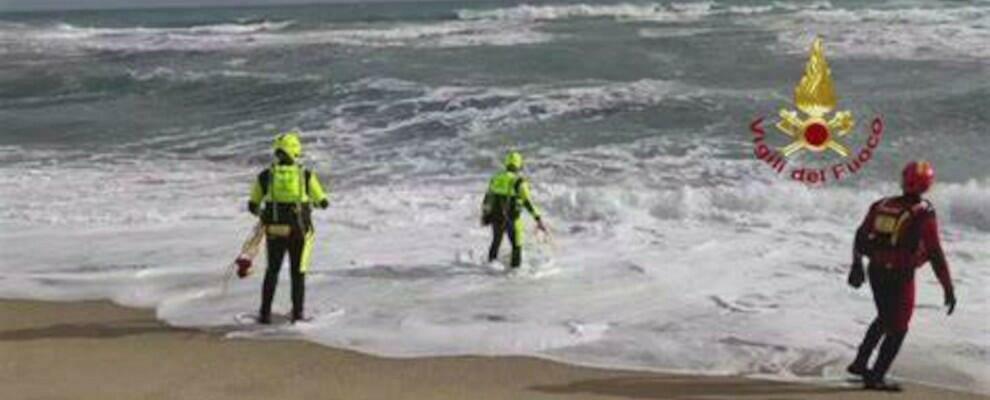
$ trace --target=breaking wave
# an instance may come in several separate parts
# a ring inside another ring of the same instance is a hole
[[[844,9],[800,10],[785,19],[758,19],[758,23],[778,31],[778,41],[780,49],[789,53],[804,53],[813,35],[825,37],[830,55],[850,57],[879,57],[893,59],[943,60],[947,59],[986,62],[990,59],[990,7],[977,7],[965,6],[956,8],[858,9]]]
[[[310,27],[306,29],[293,29],[294,21],[272,22],[267,21],[247,24],[223,24],[176,28],[146,28],[142,27],[118,28],[83,27],[62,23],[49,27],[6,26],[4,35],[0,37],[0,50],[6,53],[48,53],[68,55],[89,51],[137,53],[168,51],[201,52],[231,51],[241,49],[286,46],[329,45],[375,47],[391,47],[406,46],[432,48],[483,46],[505,46],[543,42],[551,39],[552,35],[537,31],[534,25],[497,22],[448,21],[433,23],[402,23],[386,26],[377,26],[373,24]]]

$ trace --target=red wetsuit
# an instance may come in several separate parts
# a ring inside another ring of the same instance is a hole
[[[857,231],[855,247],[858,253],[869,257],[869,276],[878,312],[878,318],[886,330],[893,332],[907,332],[915,303],[914,271],[930,260],[940,283],[945,290],[951,290],[951,279],[949,269],[940,243],[936,214],[931,204],[917,196],[907,195],[882,199],[871,206],[869,212]],[[888,238],[877,232],[878,218],[902,214],[903,221],[894,229],[898,238],[896,246],[886,243]]]
[[[917,195],[904,195],[899,197],[886,198],[874,203],[857,231],[854,249],[854,260],[860,260],[862,255],[869,256],[869,279],[878,315],[869,327],[863,340],[859,347],[856,359],[848,369],[851,373],[863,375],[868,388],[872,386],[886,387],[884,378],[899,350],[908,330],[915,303],[915,270],[930,260],[938,279],[946,293],[953,293],[949,269],[939,240],[937,219],[933,207]],[[873,368],[867,368],[867,362],[882,338],[879,354]]]

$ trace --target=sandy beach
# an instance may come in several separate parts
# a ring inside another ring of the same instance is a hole
[[[736,398],[759,399],[983,399],[987,397],[908,384],[905,393],[894,395],[863,392],[852,388],[783,383],[730,377],[706,377],[583,368],[527,357],[454,357],[407,359],[387,359],[295,341],[224,340],[222,333],[172,328],[156,320],[152,311],[122,308],[106,302],[53,303],[26,301],[1,301],[0,312],[0,398],[5,399],[348,399],[713,399]]]

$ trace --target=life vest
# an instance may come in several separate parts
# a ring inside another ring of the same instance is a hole
[[[310,230],[312,226],[311,219],[311,208],[309,194],[310,171],[297,164],[287,165],[281,165],[275,164],[261,174],[259,178],[264,192],[265,209],[262,215],[262,221],[267,224],[273,229],[282,229],[272,226],[277,225],[286,225],[297,228],[302,232]]]
[[[920,222],[924,214],[933,208],[927,200],[914,204],[908,204],[895,198],[882,199],[872,210],[872,219],[868,224],[867,245],[871,261],[887,269],[904,268],[915,268],[922,251],[921,241]]]
[[[273,165],[270,171],[269,180],[270,180],[267,194],[270,201],[277,203],[308,203],[308,182],[309,172],[299,165],[294,164],[292,165]]]
[[[517,218],[521,215],[520,202],[521,185],[525,182],[525,178],[515,172],[507,171],[503,171],[492,178],[483,205],[483,220],[486,224],[495,221],[507,221]]]

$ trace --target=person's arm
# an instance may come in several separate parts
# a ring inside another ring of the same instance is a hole
[[[921,232],[923,244],[925,248],[928,259],[943,290],[945,304],[948,308],[948,315],[953,313],[956,302],[950,269],[940,242],[937,219],[933,210],[925,218],[922,223]]]
[[[859,288],[865,280],[865,273],[862,262],[863,255],[866,255],[869,229],[871,223],[872,223],[876,202],[871,207],[856,231],[853,247],[852,256],[852,262],[847,281],[849,285],[855,288]]]
[[[494,178],[490,179],[483,198],[481,205],[481,216],[480,220],[481,226],[485,226],[490,224],[492,220],[491,216],[493,209],[493,201],[492,186]]]
[[[526,210],[532,215],[535,220],[540,221],[541,219],[541,215],[538,209],[532,200],[531,195],[531,189],[528,180],[521,178],[522,180],[519,185],[519,199]]]
[[[325,210],[329,205],[327,193],[322,186],[316,173],[310,170],[309,177],[309,191],[312,203]]]
[[[539,229],[545,232],[549,230],[542,220],[542,216],[539,209],[532,200],[531,195],[531,189],[528,181],[524,178],[519,178],[523,180],[520,183],[518,192],[520,201],[524,207],[536,221]]]
[[[265,194],[264,182],[267,182],[267,170],[263,172],[254,180],[249,197],[248,206],[248,211],[255,215],[259,215],[260,211],[260,206]]]

